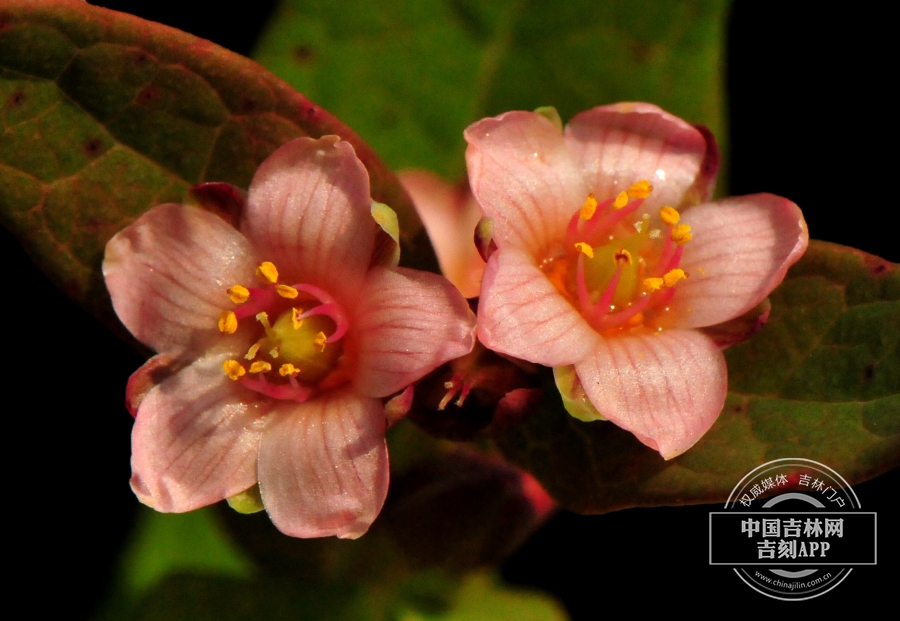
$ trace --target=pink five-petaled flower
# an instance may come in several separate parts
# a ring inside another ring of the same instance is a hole
[[[132,334],[159,353],[131,377],[127,401],[138,404],[132,440],[132,487],[141,501],[163,512],[185,512],[227,498],[259,484],[263,503],[275,525],[289,536],[354,538],[364,534],[381,509],[389,483],[383,399],[447,361],[465,354],[473,347],[475,319],[462,297],[446,279],[433,274],[371,264],[378,226],[373,219],[368,174],[350,144],[332,136],[316,140],[302,137],[281,147],[264,162],[254,176],[238,231],[219,216],[194,207],[165,203],[152,209],[108,242],[103,269],[116,313]]]
[[[512,112],[477,122],[465,130],[470,186],[487,217],[492,218],[496,247],[485,269],[478,315],[480,339],[489,349],[554,368],[573,366],[583,393],[600,415],[627,430],[668,460],[689,449],[711,426],[722,409],[727,390],[727,372],[720,342],[699,329],[729,321],[753,309],[781,282],[787,270],[804,252],[809,239],[802,213],[792,201],[763,193],[707,203],[718,167],[718,150],[709,134],[647,103],[622,103],[581,112],[564,128],[538,113]]]

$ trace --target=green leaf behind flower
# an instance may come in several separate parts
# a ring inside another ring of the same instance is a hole
[[[555,394],[539,411],[517,425],[508,425],[495,436],[507,458],[531,471],[564,506],[582,512],[597,513],[630,507],[723,501],[740,478],[760,464],[776,458],[799,457],[822,462],[838,471],[853,485],[900,465],[900,266],[854,249],[823,242],[811,242],[809,249],[771,296],[772,310],[768,324],[753,338],[726,351],[730,389],[724,410],[712,429],[688,452],[668,462],[617,427],[607,422],[581,422],[565,413]],[[552,377],[545,392],[553,394]]]
[[[184,619],[195,621],[282,621],[473,621],[487,619],[499,621],[563,621],[566,617],[560,606],[547,595],[505,586],[494,576],[480,572],[466,575],[434,566],[412,568],[378,528],[355,542],[332,539],[294,540],[278,533],[264,515],[243,516],[221,506],[180,515],[160,514],[143,508],[133,539],[123,555],[115,592],[97,616],[97,621]],[[255,558],[251,562],[234,542],[242,543]]]
[[[340,135],[352,143],[371,174],[373,197],[397,210],[406,239],[422,254],[427,246],[417,217],[393,174],[350,129],[255,63],[188,34],[124,14],[65,0],[8,0],[0,8],[0,219],[19,239],[41,268],[68,294],[96,314],[110,320],[112,313],[99,269],[106,240],[146,210],[164,202],[182,202],[189,187],[204,180],[226,182],[246,188],[260,162],[281,144],[300,136]]]
[[[594,106],[621,101],[651,101],[691,122],[706,124],[721,140],[724,135],[722,60],[725,19],[729,3],[725,0],[691,0],[683,2],[579,1],[551,3],[534,0],[351,0],[339,3],[322,0],[283,0],[255,56],[268,68],[348,122],[394,167],[423,167],[454,179],[464,174],[462,129],[478,119],[511,110],[554,105],[565,119]]]

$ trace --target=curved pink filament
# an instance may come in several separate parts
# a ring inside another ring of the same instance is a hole
[[[602,318],[597,326],[598,331],[603,331],[621,325],[645,309],[649,303],[653,294],[649,294],[642,296],[639,300],[628,307],[622,310],[610,313],[606,317]]]
[[[275,285],[269,285],[264,287],[254,287],[249,289],[250,295],[247,301],[237,307],[234,311],[237,319],[241,319],[256,315],[260,312],[265,311],[280,299],[277,293]]]
[[[258,378],[242,378],[242,383],[248,388],[269,397],[281,400],[293,400],[303,404],[312,394],[312,390],[308,388],[301,386],[294,376],[288,376],[289,384],[271,384],[261,374]]]
[[[676,246],[674,251],[670,257],[669,257],[667,262],[660,261],[657,265],[658,276],[662,276],[672,270],[678,267],[683,253],[683,246]]]
[[[626,206],[621,209],[606,208],[601,215],[599,206],[593,218],[587,223],[582,232],[584,237],[590,240],[599,241],[601,234],[617,225],[626,217],[634,213],[643,203],[643,199],[638,199],[631,202]],[[603,202],[604,207],[613,203],[613,200]]]
[[[584,273],[584,254],[579,253],[576,271],[576,284],[579,307],[583,316],[588,317],[593,315],[593,305],[590,299],[590,294],[587,288]]]
[[[604,315],[609,314],[609,308],[613,300],[614,296],[620,277],[622,269],[622,264],[617,261],[616,270],[611,279],[606,289],[596,304],[596,308],[598,311],[602,310]]]
[[[579,240],[579,236],[578,232],[580,219],[580,210],[574,213],[568,224],[566,234],[566,248],[572,248]]]
[[[349,321],[343,309],[335,302],[326,302],[301,314],[297,319],[302,320],[308,317],[316,315],[323,315],[329,317],[334,321],[336,328],[332,335],[328,336],[328,342],[331,343],[338,341],[345,335],[349,328]]]
[[[328,303],[335,303],[334,298],[324,290],[316,286],[302,283],[291,285],[296,290],[305,292],[319,299],[323,304]]]

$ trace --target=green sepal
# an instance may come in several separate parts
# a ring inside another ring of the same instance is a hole
[[[555,107],[551,106],[542,106],[534,110],[534,112],[547,119],[561,132],[563,131],[563,124],[562,119]]]
[[[399,263],[401,253],[400,242],[400,231],[398,217],[396,213],[392,208],[385,204],[373,201],[371,208],[371,214],[383,234],[378,234],[372,260],[372,265],[382,265],[392,267],[396,267]]]
[[[553,368],[554,381],[562,399],[563,405],[567,412],[576,419],[586,422],[598,421],[606,421],[605,417],[600,414],[587,397],[573,365]]]
[[[261,496],[258,484],[257,484],[233,496],[227,498],[228,505],[235,511],[242,514],[251,514],[260,512],[265,509]]]

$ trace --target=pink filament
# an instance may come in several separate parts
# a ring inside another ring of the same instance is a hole
[[[249,289],[250,297],[234,311],[237,319],[241,319],[252,316],[256,316],[260,312],[266,311],[268,309],[280,299],[274,285],[262,287],[254,287]]]
[[[604,201],[604,208],[601,213],[599,205],[593,217],[587,223],[583,228],[582,233],[585,238],[594,242],[604,241],[601,238],[603,234],[607,232],[622,221],[626,217],[634,213],[643,204],[643,199],[639,199],[631,202],[626,206],[620,209],[607,207],[612,204],[614,200]]]
[[[248,388],[257,392],[276,399],[285,400],[294,400],[300,403],[304,402],[312,395],[312,390],[303,386],[291,375],[288,376],[289,384],[272,384],[267,381],[264,375],[260,374],[258,378],[242,378],[242,383]]]
[[[590,301],[590,294],[587,288],[584,273],[584,255],[580,254],[578,259],[576,277],[576,283],[579,306],[584,317],[593,325],[601,325],[610,313],[610,309],[620,277],[623,265],[617,261],[616,270],[605,290],[595,305]]]
[[[299,319],[314,315],[324,315],[329,317],[334,321],[336,328],[334,333],[328,337],[328,341],[333,343],[339,340],[345,335],[349,328],[349,321],[345,312],[332,296],[320,288],[313,285],[305,284],[296,284],[293,288],[310,294],[319,299],[322,304],[302,314]]]
[[[683,251],[683,247],[678,245],[671,239],[671,235],[667,235],[665,245],[659,260],[653,272],[653,276],[662,276],[678,266],[682,257]]]
[[[328,302],[315,307],[301,314],[297,319],[302,320],[308,317],[316,315],[323,315],[332,319],[336,326],[334,333],[328,337],[328,342],[333,343],[341,339],[346,333],[349,327],[349,322],[344,311],[340,306],[333,302]]]

